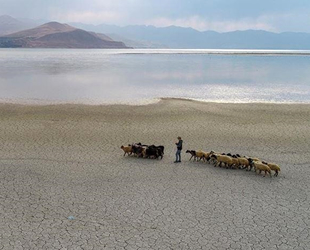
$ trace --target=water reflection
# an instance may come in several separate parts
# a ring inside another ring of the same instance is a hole
[[[108,51],[100,50],[0,50],[0,99],[36,102],[40,100],[51,102],[75,102],[99,104],[104,103],[125,103],[162,97],[175,97],[199,99],[208,101],[227,102],[310,102],[310,71],[309,56],[267,56],[237,55],[181,54],[112,54]]]

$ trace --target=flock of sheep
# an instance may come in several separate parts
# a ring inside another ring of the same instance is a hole
[[[139,143],[132,143],[134,144],[130,144],[127,146],[123,146],[122,144],[121,148],[124,152],[124,157],[127,153],[127,155],[131,155],[133,154],[134,156],[146,158],[153,158],[158,159],[159,157],[163,158],[164,152],[164,146],[146,145]]]
[[[272,178],[271,174],[271,170],[275,172],[274,176],[277,177],[280,170],[280,167],[276,164],[272,163],[268,163],[259,159],[254,157],[242,156],[238,154],[233,155],[230,153],[227,154],[223,153],[217,153],[213,151],[208,152],[191,150],[187,150],[186,153],[189,153],[191,156],[189,160],[193,159],[195,161],[202,161],[207,162],[214,165],[214,167],[223,167],[237,169],[245,169],[250,172],[253,168],[256,173],[265,172],[264,178],[268,173]],[[134,143],[127,146],[121,146],[121,148],[124,152],[124,156],[127,155],[133,155],[138,157],[159,159],[160,157],[162,160],[164,153],[164,146],[146,145],[139,143]]]
[[[276,164],[272,163],[268,163],[257,158],[244,156],[240,156],[239,154],[232,155],[231,153],[226,154],[224,153],[215,153],[214,151],[208,152],[198,151],[192,150],[188,150],[185,152],[191,154],[190,161],[193,157],[194,161],[199,161],[203,160],[209,163],[213,163],[215,167],[219,166],[220,167],[232,168],[237,169],[246,169],[247,171],[251,171],[253,167],[255,172],[259,171],[259,175],[261,172],[265,172],[264,178],[268,172],[271,178],[271,171],[275,172],[274,176],[277,177],[280,170],[280,167]]]

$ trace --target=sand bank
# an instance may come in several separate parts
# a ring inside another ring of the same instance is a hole
[[[164,99],[158,103],[144,106],[113,105],[109,106],[63,105],[36,106],[5,104],[0,104],[0,198],[1,202],[0,233],[4,236],[0,243],[0,249],[17,249],[22,246],[26,249],[93,249],[136,249],[140,247],[146,249],[247,249],[307,249],[310,243],[309,229],[310,219],[309,203],[310,145],[310,105],[284,104],[226,104],[202,103],[193,101]],[[185,149],[198,149],[237,153],[254,156],[280,164],[282,171],[277,178],[264,178],[245,171],[220,169],[207,164],[188,162],[189,156],[183,152],[183,163],[174,165],[174,142],[178,135],[182,136]],[[160,144],[166,146],[164,160],[148,160],[122,156],[120,145],[140,141],[147,144]],[[74,216],[75,220],[67,220],[68,216]]]

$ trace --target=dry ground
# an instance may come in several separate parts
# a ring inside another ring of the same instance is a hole
[[[207,249],[309,249],[310,243],[309,229],[310,223],[309,185],[310,167],[310,105],[236,104],[218,104],[166,99],[156,104],[145,106],[97,106],[71,105],[25,106],[6,104],[0,104],[0,249]],[[277,178],[264,178],[252,172],[216,168],[207,164],[188,161],[189,155],[184,154],[186,149],[198,149],[245,154],[280,164],[282,171]],[[160,144],[165,146],[164,160],[150,160],[123,156],[120,145],[139,141],[146,144]],[[175,141],[178,135],[184,138],[183,163],[174,164]],[[75,216],[69,221],[68,216]]]

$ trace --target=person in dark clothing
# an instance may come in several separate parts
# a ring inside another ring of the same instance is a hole
[[[174,163],[182,162],[181,161],[181,154],[183,141],[180,136],[176,139],[178,139],[178,142],[175,143],[177,147],[176,155],[176,159]]]

